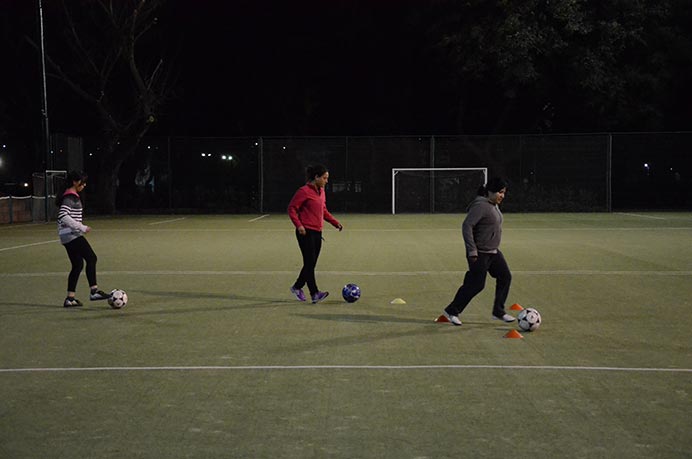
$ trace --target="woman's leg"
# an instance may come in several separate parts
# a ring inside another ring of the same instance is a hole
[[[469,270],[466,272],[463,283],[458,290],[452,302],[444,310],[451,315],[459,315],[476,295],[482,291],[484,287],[488,270],[489,256],[486,254],[480,254],[474,263],[469,261]]]
[[[299,275],[293,287],[301,289],[306,283],[311,295],[317,293],[318,289],[315,277],[315,269],[318,257],[321,250],[321,232],[308,230],[304,236],[296,232],[297,238],[303,259],[303,266]]]
[[[502,253],[498,249],[498,252],[492,256],[492,260],[489,267],[489,274],[496,279],[496,284],[495,297],[493,307],[493,315],[499,317],[505,314],[505,304],[510,288],[512,277],[509,267]]]
[[[81,250],[80,239],[84,239],[80,237],[64,245],[71,263],[71,270],[68,276],[68,283],[67,287],[68,297],[73,297],[76,291],[77,283],[84,264],[83,258]]]
[[[97,257],[95,253],[86,239],[87,238],[80,238],[83,239],[82,249],[82,253],[83,257],[86,262],[86,275],[90,286],[92,290],[98,287],[97,281],[96,270]]]

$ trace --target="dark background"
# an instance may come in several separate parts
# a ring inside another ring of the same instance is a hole
[[[543,134],[605,132],[689,131],[692,123],[692,17],[690,1],[663,1],[669,10],[661,17],[660,2],[639,2],[647,18],[641,23],[639,41],[626,36],[605,52],[597,32],[586,34],[566,48],[558,48],[559,39],[551,37],[552,23],[542,31],[530,30],[532,11],[521,12],[528,25],[518,31],[535,34],[535,49],[502,49],[513,44],[511,40],[492,42],[493,34],[477,36],[492,29],[503,15],[500,2],[400,1],[197,1],[171,0],[161,8],[156,37],[148,46],[165,48],[167,58],[174,60],[177,83],[148,134],[156,136],[325,136]],[[0,137],[5,145],[0,178],[5,182],[19,182],[41,165],[40,70],[37,53],[23,37],[38,37],[36,1],[2,0],[2,47],[0,79]],[[48,79],[48,105],[51,132],[77,136],[97,136],[93,112],[56,79]],[[59,2],[46,0],[44,6],[47,53],[59,57],[64,49],[58,32],[63,26]],[[627,28],[626,2],[582,2],[595,24],[619,23]],[[589,67],[578,62],[592,51],[604,59],[604,74],[579,75],[579,70]],[[540,75],[526,78],[524,50]],[[641,174],[641,157],[636,158],[637,166],[623,168]],[[683,172],[691,166],[676,152]],[[534,2],[542,15],[549,2]],[[454,44],[443,40],[461,30]],[[497,63],[511,59],[505,68]],[[618,57],[607,61],[610,51]]]

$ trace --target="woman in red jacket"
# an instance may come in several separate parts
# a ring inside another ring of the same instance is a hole
[[[290,289],[299,301],[307,301],[302,288],[306,283],[313,303],[317,303],[327,297],[329,293],[318,289],[315,277],[315,269],[321,248],[323,221],[327,221],[340,231],[344,228],[337,219],[333,217],[327,209],[324,189],[329,179],[329,173],[324,165],[308,166],[306,171],[307,183],[298,189],[288,205],[288,214],[296,229],[296,235],[303,259],[303,267],[297,279]]]

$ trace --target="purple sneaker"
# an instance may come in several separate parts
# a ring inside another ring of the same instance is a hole
[[[302,289],[298,289],[292,286],[290,289],[291,293],[293,293],[297,299],[299,301],[304,302],[306,301],[306,297]]]
[[[314,304],[319,302],[326,298],[329,294],[329,292],[322,292],[318,291],[318,292],[312,295],[312,303]]]

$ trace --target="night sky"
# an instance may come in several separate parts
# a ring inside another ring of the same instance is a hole
[[[170,122],[187,134],[212,135],[262,134],[267,135],[349,135],[436,132],[447,132],[450,125],[438,125],[445,95],[439,88],[439,67],[427,49],[430,39],[419,28],[411,27],[410,9],[393,7],[393,2],[254,2],[239,1],[228,7],[204,5],[194,9],[180,22],[184,67],[180,82],[179,99],[172,102],[176,108],[167,114]],[[182,6],[173,6],[171,22],[181,21]]]
[[[587,105],[578,85],[569,81],[571,50],[536,61],[544,75],[534,85],[523,85],[489,68],[470,81],[459,78],[460,63],[455,63],[439,45],[457,14],[483,31],[484,23],[498,16],[498,2],[464,2],[463,10],[450,1],[336,0],[279,1],[273,0],[195,1],[169,0],[160,12],[156,39],[150,45],[150,52],[163,48],[168,63],[173,61],[179,80],[148,134],[184,136],[256,136],[511,134],[689,130],[692,125],[692,58],[683,51],[692,49],[691,10],[688,2],[672,0],[680,10],[673,18],[676,28],[661,28],[666,34],[651,35],[646,51],[637,44],[625,42],[624,64],[652,61],[647,71],[616,101],[621,113]],[[37,137],[40,133],[40,72],[37,53],[22,36],[36,37],[36,1],[4,0],[1,23],[3,40],[0,109],[0,134],[4,137]],[[97,131],[93,111],[56,79],[48,79],[48,97],[51,131],[75,135],[94,135]],[[44,0],[47,52],[58,57],[66,48],[57,35],[60,25],[58,1]],[[675,53],[667,48],[659,39],[666,39],[677,47]],[[594,2],[594,9],[615,2]],[[617,12],[599,11],[606,18]],[[641,114],[628,116],[642,105]],[[488,55],[499,52],[488,47]],[[486,52],[482,44],[476,52]]]

